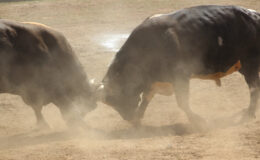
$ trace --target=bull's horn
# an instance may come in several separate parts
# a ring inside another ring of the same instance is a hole
[[[89,83],[91,84],[95,84],[95,79],[94,78],[90,80]]]
[[[104,84],[101,84],[98,88],[97,90],[103,90],[104,88]]]
[[[97,100],[99,100],[103,101],[105,97],[104,90],[104,84],[100,84],[96,89],[96,96]]]
[[[95,83],[95,79],[93,79],[89,80],[89,82],[90,88],[92,92],[96,90],[98,86],[98,85],[99,84]]]

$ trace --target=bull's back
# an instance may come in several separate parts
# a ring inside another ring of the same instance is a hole
[[[235,6],[200,6],[185,9],[172,13],[152,16],[144,21],[133,33],[136,34],[139,30],[146,31],[149,41],[144,39],[144,43],[150,43],[150,51],[155,53],[153,55],[150,53],[154,57],[156,66],[162,66],[161,64],[167,63],[167,66],[178,66],[178,63],[185,64],[184,66],[191,74],[204,75],[213,75],[219,73],[225,73],[242,58],[248,56],[250,50],[258,49],[259,38],[258,38],[260,27],[260,13]],[[164,67],[158,71],[164,71],[169,72]],[[157,37],[155,38],[149,35],[152,33]],[[154,31],[149,33],[147,30]],[[146,52],[141,53],[146,55]],[[161,63],[158,62],[159,59]]]

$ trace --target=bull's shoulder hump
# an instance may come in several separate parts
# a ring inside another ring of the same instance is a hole
[[[65,40],[66,39],[64,35],[62,33],[55,29],[47,25],[41,23],[35,22],[23,22],[19,23],[24,27],[24,29],[35,32],[36,34],[41,33],[39,34],[45,37],[52,37],[56,39],[63,40]]]
[[[58,36],[62,36],[64,35],[57,30],[47,25],[41,23],[35,22],[20,22],[21,26],[28,30],[38,32],[47,32],[53,35]]]
[[[48,26],[37,22],[20,22],[9,20],[0,20],[0,24],[4,24],[7,28],[14,30],[15,34],[15,38],[20,38],[24,39],[24,42],[30,42],[32,46],[34,44],[33,43],[37,41],[39,43],[50,49],[54,47],[56,48],[60,48],[65,51],[71,52],[71,48],[70,45],[64,35],[60,32],[59,31]]]
[[[41,27],[51,29],[51,27],[41,23],[35,22],[20,22],[23,24],[29,24]]]
[[[0,22],[0,29],[7,30],[11,30],[16,31],[14,32],[20,31],[24,33],[34,34],[38,34],[40,32],[47,32],[51,34],[56,36],[60,35],[56,30],[46,25],[36,22],[21,22],[5,19],[1,19]]]
[[[33,26],[42,28],[46,28],[50,29],[52,27],[47,26],[47,25],[36,22],[20,22],[7,19],[0,19],[0,24],[3,24],[10,27],[19,28],[28,28],[25,26]]]

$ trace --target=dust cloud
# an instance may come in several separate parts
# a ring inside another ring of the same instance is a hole
[[[238,72],[222,79],[222,87],[217,87],[213,81],[191,80],[190,93],[190,105],[192,110],[207,120],[209,127],[208,131],[201,131],[195,128],[188,120],[185,114],[178,107],[174,95],[169,97],[157,95],[153,98],[146,111],[141,126],[136,128],[121,118],[119,114],[110,107],[102,103],[98,102],[97,108],[84,116],[85,128],[68,128],[56,104],[49,104],[44,107],[42,113],[51,129],[35,130],[36,120],[33,110],[18,96],[7,94],[0,94],[0,159],[27,160],[44,159],[42,160],[87,159],[97,160],[106,159],[173,159],[184,160],[193,159],[218,160],[259,159],[260,147],[259,112],[257,112],[256,119],[248,123],[237,125],[242,110],[249,105],[249,95],[248,88],[242,76]],[[200,0],[192,1],[188,0],[164,1],[153,0],[149,1],[141,0],[131,2],[116,0],[105,1],[101,0],[92,1],[74,0],[66,0],[40,1],[23,1],[0,4],[0,10],[1,18],[11,19],[19,21],[33,21],[45,24],[63,33],[74,49],[89,79],[94,78],[100,83],[113,56],[128,34],[147,17],[159,13],[166,13],[190,6],[205,4],[226,4],[239,5],[259,10],[260,3],[255,0],[236,0],[222,1]],[[74,102],[75,106],[80,108],[86,106],[81,103]]]

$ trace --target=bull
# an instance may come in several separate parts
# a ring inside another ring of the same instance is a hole
[[[221,86],[220,79],[238,70],[244,77],[250,91],[250,104],[243,116],[242,121],[255,117],[255,113],[259,94],[259,74],[258,76],[260,61],[260,13],[244,8],[237,6],[226,6],[208,5],[206,6],[197,6],[180,10],[176,12],[151,16],[145,20],[133,30],[129,37],[115,56],[105,75],[99,88],[100,93],[102,93],[102,101],[111,106],[127,121],[140,120],[143,116],[146,108],[153,96],[157,93],[165,95],[172,95],[174,90],[178,105],[186,114],[190,121],[200,125],[205,123],[204,119],[190,109],[189,102],[189,82],[191,78],[207,79],[216,81],[217,85]]]
[[[93,96],[93,91],[83,68],[70,45],[66,39],[62,34],[47,26],[39,23],[27,22],[22,23],[9,20],[2,20],[0,22],[0,93],[8,93],[21,96],[23,100],[27,105],[31,106],[35,113],[37,121],[38,127],[48,127],[48,125],[44,119],[41,111],[44,105],[51,103],[55,104],[60,110],[64,119],[66,120],[68,125],[74,125],[78,122],[83,123],[82,118],[86,113],[95,108],[96,104],[95,98]],[[86,107],[79,108],[78,109],[74,102],[78,102]]]

